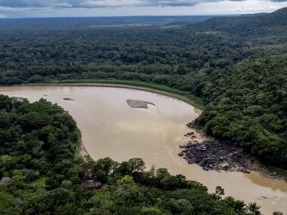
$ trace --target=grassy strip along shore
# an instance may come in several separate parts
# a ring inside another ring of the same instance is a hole
[[[142,90],[157,93],[175,98],[183,101],[192,105],[200,110],[204,110],[205,107],[203,102],[200,98],[193,95],[187,92],[173,88],[167,86],[150,83],[139,81],[120,80],[114,79],[72,79],[68,80],[53,80],[46,83],[24,84],[27,85],[32,86],[55,85],[59,86],[59,85],[63,86],[67,85],[78,86],[84,86],[107,87],[111,87],[126,88]]]

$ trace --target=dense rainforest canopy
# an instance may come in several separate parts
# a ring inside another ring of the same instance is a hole
[[[266,14],[232,17],[217,17],[196,23],[184,20],[171,23],[130,22],[105,22],[101,24],[92,18],[81,22],[74,19],[0,20],[0,84],[4,85],[71,80],[116,79],[147,82],[164,85],[181,90],[201,98],[206,106],[203,114],[195,121],[194,126],[201,128],[210,135],[220,138],[232,140],[245,149],[267,163],[286,168],[287,158],[287,118],[286,113],[287,95],[286,91],[287,83],[286,58],[287,48],[287,9],[283,8],[271,14]]]
[[[254,203],[246,204],[231,197],[223,198],[224,190],[218,186],[213,194],[208,194],[206,187],[196,182],[186,180],[184,176],[180,175],[173,176],[165,169],[144,171],[145,165],[141,159],[135,158],[125,162],[119,163],[107,158],[94,161],[87,157],[81,157],[77,151],[80,145],[80,134],[73,119],[60,107],[44,100],[33,103],[17,98],[10,98],[6,96],[0,96],[0,214],[11,215],[83,215],[110,214],[127,215],[142,214],[149,215],[178,214],[195,215],[202,214],[229,215],[260,214],[258,206]]]

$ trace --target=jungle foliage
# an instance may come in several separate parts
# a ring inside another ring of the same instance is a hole
[[[179,22],[144,25],[144,22],[131,24],[106,22],[100,24],[92,19],[86,21],[62,19],[49,19],[33,21],[25,20],[0,21],[0,84],[5,85],[73,80],[106,79],[139,81],[168,86],[201,98],[206,106],[203,115],[195,121],[194,125],[205,130],[209,134],[219,138],[230,139],[265,162],[280,167],[287,168],[287,143],[286,88],[287,84],[286,73],[287,31],[286,25],[287,9],[283,8],[274,13],[235,17],[216,17],[199,23]]]

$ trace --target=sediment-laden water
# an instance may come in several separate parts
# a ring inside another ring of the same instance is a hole
[[[61,106],[71,114],[76,121],[79,129],[81,130],[83,143],[90,156],[95,159],[103,158],[108,156],[117,161],[122,161],[137,157],[142,158],[145,162],[148,169],[152,166],[166,168],[173,174],[183,174],[189,179],[198,181],[208,187],[210,192],[214,192],[216,186],[220,185],[224,188],[226,194],[245,201],[246,203],[251,202],[257,202],[262,208],[263,214],[272,214],[273,211],[287,212],[287,183],[279,180],[275,180],[264,177],[257,173],[246,174],[235,172],[227,172],[205,171],[200,167],[196,165],[188,165],[184,159],[178,156],[180,150],[178,145],[187,142],[187,138],[183,135],[191,131],[185,125],[197,117],[199,113],[194,107],[182,101],[159,94],[138,90],[119,88],[84,86],[28,86],[24,87],[0,87],[0,93],[11,96],[22,97],[28,98],[31,102],[44,98]],[[128,99],[150,102],[155,105],[148,105],[148,109],[137,108],[133,108],[126,103]]]

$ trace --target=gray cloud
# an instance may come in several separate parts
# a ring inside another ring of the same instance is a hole
[[[109,2],[122,2],[120,1],[93,0],[43,0],[45,1],[39,0],[0,0],[0,7],[17,8],[43,8],[47,7],[62,8],[90,8],[98,7],[109,6]]]
[[[48,8],[46,7],[53,8],[90,8],[113,7],[136,6],[163,6],[161,7],[168,6],[173,6],[177,7],[184,6],[193,6],[201,3],[214,2],[220,2],[224,0],[0,0],[0,6],[3,10],[3,8]],[[265,0],[272,2],[287,2],[287,0]],[[248,1],[246,0],[229,0],[232,1]]]
[[[224,0],[139,0],[142,2],[146,5],[151,6],[193,6],[201,3],[214,2],[219,2]],[[229,0],[232,1],[245,1],[243,0]]]

